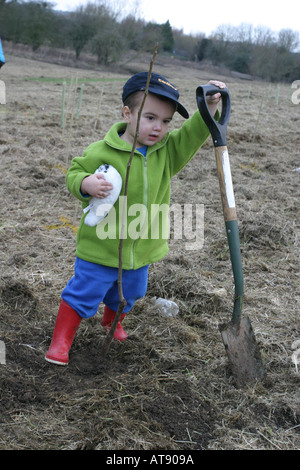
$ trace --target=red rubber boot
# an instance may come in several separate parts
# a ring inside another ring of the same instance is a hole
[[[74,309],[67,303],[63,300],[61,300],[50,347],[45,357],[46,361],[59,365],[67,365],[69,361],[69,352],[78,327],[82,319]]]
[[[104,313],[103,317],[101,321],[102,326],[108,330],[109,331],[115,318],[116,314],[117,313],[109,308],[110,307],[105,306],[104,311]],[[126,315],[124,312],[120,317],[120,320],[117,325],[114,335],[114,340],[121,341],[125,341],[128,335],[125,332],[121,324]]]

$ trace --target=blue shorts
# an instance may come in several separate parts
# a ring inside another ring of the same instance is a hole
[[[77,257],[74,265],[75,274],[69,281],[62,293],[61,297],[83,318],[88,318],[93,316],[97,313],[100,303],[102,302],[114,311],[117,311],[119,305],[118,284],[118,268],[109,267],[85,261]],[[149,266],[145,266],[136,270],[123,270],[122,279],[122,288],[124,297],[127,303],[124,309],[124,313],[127,313],[133,306],[136,300],[145,296],[147,290],[148,274],[148,270]]]

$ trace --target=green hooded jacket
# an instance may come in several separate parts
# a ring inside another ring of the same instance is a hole
[[[77,246],[76,255],[81,259],[95,263],[113,267],[119,267],[119,243],[123,208],[125,207],[126,220],[123,238],[123,269],[136,269],[162,259],[168,253],[168,210],[170,202],[170,180],[177,173],[189,162],[208,137],[210,132],[201,117],[198,110],[180,128],[166,134],[162,141],[148,148],[145,156],[136,149],[134,153],[130,169],[126,205],[124,207],[124,185],[128,163],[131,152],[131,145],[118,136],[125,130],[126,123],[117,123],[112,126],[103,140],[91,144],[84,152],[83,157],[74,157],[66,176],[67,189],[77,198],[82,201],[82,209],[87,207],[91,198],[83,196],[80,191],[81,182],[86,177],[94,173],[101,164],[109,164],[116,168],[123,180],[123,186],[118,200],[105,218],[96,227],[91,227],[84,224],[85,215],[83,213],[77,235]]]

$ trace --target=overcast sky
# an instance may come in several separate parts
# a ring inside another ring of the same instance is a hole
[[[142,18],[147,21],[153,21],[157,23],[163,23],[169,20],[172,28],[183,29],[185,34],[196,33],[205,33],[207,36],[214,31],[222,24],[229,24],[236,26],[245,23],[255,26],[265,26],[277,33],[280,29],[289,29],[300,32],[300,4],[299,0],[286,0],[283,2],[276,2],[268,0],[252,0],[246,3],[241,1],[231,0],[224,1],[216,0],[209,2],[202,2],[199,0],[183,0],[179,1],[161,0],[107,0],[107,4],[112,5],[114,11],[119,11],[121,5],[126,17],[128,13],[134,13],[136,17]],[[89,0],[53,0],[56,9],[61,10],[73,10],[78,6],[87,4]],[[96,0],[91,0],[91,3],[96,3]]]

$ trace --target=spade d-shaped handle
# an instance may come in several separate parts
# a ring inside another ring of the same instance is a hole
[[[226,140],[227,126],[229,120],[230,112],[231,107],[230,100],[229,90],[227,88],[221,89],[214,85],[205,85],[203,86],[199,86],[196,90],[196,96],[198,108],[202,117],[208,128],[212,136],[213,143],[215,147],[226,146],[227,138]],[[222,100],[222,108],[220,120],[216,121],[214,117],[211,114],[208,108],[206,97],[212,95],[220,92]]]

